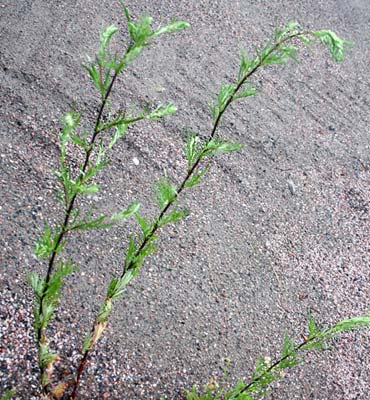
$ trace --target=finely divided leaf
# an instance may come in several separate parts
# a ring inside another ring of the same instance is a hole
[[[312,314],[309,314],[308,317],[308,326],[309,338],[313,338],[319,336],[321,333],[321,329],[318,327],[316,322]]]
[[[109,286],[107,294],[107,297],[113,300],[117,299],[122,296],[125,288],[134,276],[132,271],[128,271],[121,277],[117,278],[113,278]]]
[[[138,212],[136,212],[135,215],[135,217],[137,221],[140,226],[145,237],[150,233],[154,224],[153,222],[150,222]]]
[[[166,33],[172,33],[181,31],[189,27],[191,25],[190,24],[184,21],[177,21],[175,20],[170,22],[167,26],[156,29],[151,35],[151,37],[155,37],[161,34]]]
[[[112,226],[112,223],[105,223],[104,221],[106,220],[106,216],[102,215],[101,216],[95,219],[88,220],[86,218],[81,221],[78,221],[69,228],[70,231],[75,230],[80,230],[97,229],[101,229],[108,228]]]
[[[222,86],[221,86],[217,99],[217,104],[211,104],[210,107],[212,114],[212,115],[214,122],[219,118],[219,115],[223,113],[226,107],[233,98],[233,97],[235,93],[235,89],[234,85],[230,84],[226,84]]]
[[[99,190],[99,186],[96,184],[86,185],[80,184],[76,184],[76,192],[86,195],[86,194],[90,194],[97,193]]]
[[[279,29],[275,29],[275,33],[274,38],[276,43],[280,41],[285,37],[289,35],[293,35],[299,32],[298,31],[296,28],[299,26],[298,22],[291,22],[286,25],[282,27]]]
[[[160,105],[146,117],[150,120],[158,120],[164,117],[165,116],[170,115],[176,113],[177,109],[175,105],[172,103],[170,103],[166,105]]]
[[[123,137],[124,137],[127,130],[128,125],[125,121],[116,125],[116,129],[110,142],[108,148],[111,149],[116,143],[119,140]]]
[[[128,208],[122,211],[116,213],[112,215],[110,219],[115,222],[125,218],[127,218],[131,216],[136,213],[139,209],[140,208],[140,204],[135,202],[136,203],[131,204]]]
[[[158,223],[158,227],[161,227],[169,223],[178,221],[179,220],[189,215],[190,211],[186,209],[182,210],[177,210],[179,209],[175,208],[169,212],[165,215],[162,218]]]
[[[219,112],[222,112],[225,108],[227,104],[233,96],[235,92],[235,88],[234,85],[230,84],[226,84],[221,87],[217,100]]]
[[[321,40],[325,44],[327,45],[332,56],[334,60],[338,62],[344,60],[345,55],[350,47],[352,46],[352,43],[342,39],[333,32],[329,30],[322,30],[313,32],[313,35]]]
[[[57,244],[59,237],[59,232],[57,229],[54,233],[48,224],[46,224],[42,236],[37,240],[35,248],[35,255],[40,258],[44,259],[50,257],[53,251],[57,253],[61,251],[64,246],[64,242]]]
[[[198,173],[193,173],[189,179],[186,182],[184,186],[186,188],[190,188],[197,185],[201,182],[201,178],[207,173],[208,169],[209,168],[206,168],[204,169]]]
[[[64,262],[60,261],[54,273],[51,274],[48,284],[41,278],[36,279],[34,273],[30,279],[31,286],[33,284],[36,296],[36,305],[34,311],[36,331],[45,329],[52,317],[55,309],[58,303],[58,300],[61,294],[60,289],[63,283],[63,278],[67,275],[76,270],[70,261]],[[39,312],[40,300],[43,296],[41,315]],[[40,293],[41,284],[42,286],[42,292]]]
[[[256,66],[256,60],[249,57],[245,50],[242,50],[240,56],[240,64],[238,76],[238,83],[240,83],[244,78],[249,71]]]
[[[340,321],[335,325],[327,330],[328,333],[335,333],[344,331],[348,330],[359,329],[365,326],[370,326],[370,316],[360,316],[362,317],[357,317]]]
[[[283,369],[292,367],[299,364],[301,362],[299,358],[298,357],[295,347],[293,339],[287,336],[285,336],[284,340],[282,353],[281,357],[281,361],[277,365],[276,369]]]
[[[239,150],[242,148],[242,144],[236,143],[231,142],[217,137],[214,137],[206,143],[202,153],[203,156],[211,156],[218,152],[227,152]]]
[[[37,274],[37,272],[33,272],[29,274],[28,273],[27,278],[28,282],[33,290],[38,300],[41,298],[43,291],[45,283],[45,279]]]
[[[100,46],[100,56],[102,60],[105,60],[105,50],[109,43],[113,35],[118,32],[118,28],[113,25],[109,25],[111,26],[106,27],[104,31],[101,32],[100,37],[101,42]]]
[[[188,163],[188,169],[190,169],[196,161],[200,155],[201,152],[200,139],[198,136],[192,133],[187,132],[187,145],[185,149],[185,152]]]
[[[158,206],[162,209],[168,205],[166,204],[173,202],[176,197],[176,187],[172,185],[169,178],[163,179],[165,178],[162,178],[156,183],[155,188],[155,192]]]
[[[77,127],[79,123],[81,118],[81,114],[77,112],[73,111],[68,111],[62,120],[63,124],[63,126],[60,137],[61,141],[63,145],[69,141],[70,141],[70,135],[75,128]]]
[[[234,100],[235,100],[247,97],[254,96],[256,93],[256,89],[251,87],[243,89],[235,95],[234,96]]]

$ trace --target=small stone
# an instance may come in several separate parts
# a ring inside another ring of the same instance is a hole
[[[289,180],[287,181],[289,189],[292,195],[294,195],[296,191],[296,187],[293,181],[291,180]]]
[[[139,164],[140,163],[138,158],[134,157],[132,160],[134,164],[134,165],[138,166]]]

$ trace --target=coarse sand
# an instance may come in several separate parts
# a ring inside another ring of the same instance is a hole
[[[300,51],[300,63],[266,68],[252,80],[259,94],[233,105],[222,122],[221,134],[245,145],[241,151],[215,158],[202,184],[181,197],[181,205],[191,210],[190,216],[175,225],[162,229],[158,251],[148,259],[124,298],[117,303],[106,332],[91,359],[80,392],[80,399],[184,399],[183,388],[206,384],[212,376],[220,382],[225,359],[231,359],[228,382],[233,384],[238,377],[250,379],[258,355],[278,357],[285,332],[299,340],[307,330],[307,313],[312,312],[324,327],[341,319],[363,314],[370,309],[370,236],[369,47],[370,4],[369,0],[275,0],[125,1],[134,17],[146,12],[154,17],[154,26],[175,17],[192,23],[187,31],[157,39],[123,75],[112,92],[112,102],[119,110],[174,101],[179,111],[164,122],[137,123],[119,144],[107,169],[99,175],[101,191],[80,204],[86,210],[88,206],[109,214],[139,200],[144,214],[155,215],[151,184],[166,173],[178,181],[187,173],[183,152],[187,129],[206,137],[212,124],[208,104],[213,100],[221,84],[234,81],[238,70],[238,55],[242,47],[251,53],[269,37],[276,23],[298,20],[304,29],[331,29],[355,44],[344,63],[332,63],[325,48],[318,46]],[[128,41],[124,15],[118,1],[96,0],[1,0],[0,5],[0,180],[1,188],[0,223],[0,393],[13,387],[18,391],[14,399],[38,399],[38,372],[32,324],[32,293],[24,278],[29,271],[45,271],[46,265],[32,257],[34,244],[44,223],[60,220],[63,211],[52,195],[56,185],[53,172],[58,162],[58,133],[60,117],[74,105],[84,112],[84,126],[91,126],[99,100],[81,64],[97,50],[100,29],[113,23],[121,29],[112,46],[122,52]],[[111,277],[120,271],[129,234],[138,229],[132,219],[110,230],[91,231],[71,236],[65,251],[76,261],[80,270],[67,279],[58,313],[48,333],[65,363],[58,365],[58,373],[67,374],[76,367],[84,334],[90,327]],[[370,400],[370,353],[369,330],[342,334],[326,351],[307,353],[304,364],[292,369],[273,387],[265,399]]]

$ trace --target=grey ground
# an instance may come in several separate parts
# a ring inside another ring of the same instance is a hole
[[[160,39],[126,73],[113,93],[119,107],[173,101],[180,111],[163,123],[140,124],[131,130],[114,155],[110,168],[101,176],[102,192],[90,201],[103,211],[114,211],[138,199],[147,213],[153,213],[150,185],[166,171],[178,179],[184,175],[185,162],[182,152],[186,127],[205,136],[212,125],[207,106],[221,84],[232,81],[237,71],[239,49],[262,43],[272,31],[275,18],[282,23],[296,18],[304,28],[331,28],[356,44],[349,58],[342,64],[333,64],[321,48],[301,52],[302,63],[267,69],[253,80],[260,94],[232,107],[223,122],[222,134],[246,145],[240,153],[217,158],[202,186],[188,193],[181,201],[193,212],[185,221],[162,232],[159,251],[150,258],[116,309],[108,329],[88,369],[80,399],[137,399],[182,398],[184,386],[203,385],[213,376],[219,379],[225,358],[231,358],[230,383],[237,377],[250,377],[257,354],[277,356],[285,331],[298,338],[305,332],[307,311],[314,312],[321,324],[330,324],[340,319],[365,313],[370,307],[369,184],[369,116],[370,4],[368,0],[339,1],[162,1],[126,1],[134,16],[144,12],[165,23],[173,16],[191,22],[188,32]],[[19,399],[38,399],[32,323],[32,296],[24,277],[28,271],[46,269],[32,255],[34,242],[44,221],[60,217],[60,211],[51,194],[55,184],[52,171],[57,165],[58,149],[55,132],[59,129],[59,119],[75,101],[84,110],[88,122],[92,120],[98,103],[81,65],[85,53],[94,54],[100,28],[115,22],[123,32],[114,45],[124,47],[127,37],[123,15],[117,1],[95,0],[60,1],[2,0],[0,4],[1,107],[0,111],[1,211],[0,392],[15,386]],[[69,366],[76,363],[84,331],[90,326],[112,273],[119,271],[127,238],[134,226],[131,221],[110,232],[90,232],[72,238],[68,251],[79,263],[81,271],[68,281],[60,313],[54,323],[55,343]],[[330,350],[307,356],[306,363],[289,372],[267,397],[271,399],[369,399],[370,373],[369,331],[345,334],[335,341]],[[294,195],[289,189],[289,181],[295,185]]]

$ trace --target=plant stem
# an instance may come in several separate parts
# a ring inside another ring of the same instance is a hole
[[[65,213],[64,221],[48,263],[48,268],[45,280],[44,288],[40,300],[39,311],[38,309],[39,315],[42,315],[44,302],[55,263],[58,247],[62,242],[65,235],[68,231],[68,226],[71,213],[73,210],[78,193],[74,194],[69,203]],[[85,173],[89,163],[90,157],[92,153],[96,139],[99,133],[99,127],[105,107],[115,81],[118,75],[116,71],[112,78],[109,86],[102,100],[95,123],[93,134],[90,141],[88,150],[86,152],[84,163],[77,180],[82,179]],[[39,348],[44,340],[44,330],[40,326],[36,333],[38,346]],[[42,385],[44,394],[48,394],[47,385]],[[45,372],[45,367],[41,363],[41,378]]]
[[[306,339],[297,346],[288,354],[274,362],[272,365],[261,374],[257,377],[253,379],[250,383],[246,384],[239,392],[239,394],[245,393],[250,388],[261,379],[268,373],[272,371],[281,363],[297,352],[305,345],[310,342],[311,342],[318,338],[316,336]]]
[[[258,71],[267,57],[279,48],[284,43],[297,37],[311,33],[309,32],[300,32],[288,36],[276,43],[265,56],[261,58],[256,66],[251,69],[235,87],[233,95],[229,98],[224,107],[219,113],[215,121],[207,141],[209,141],[214,137],[219,126],[223,115],[234,99],[234,97],[248,79]],[[185,188],[187,183],[197,169],[204,154],[202,151],[187,173],[187,174],[175,192],[173,197],[161,211],[156,219],[156,221],[150,232],[146,235],[141,244],[135,253],[133,259],[138,256],[141,252],[151,240],[159,228],[160,222],[161,220],[170,208],[177,200],[179,196]],[[77,375],[73,387],[71,398],[71,400],[76,399],[79,384],[89,356],[97,340],[87,349],[83,353],[82,358],[77,369]],[[134,267],[134,261],[132,260],[125,266],[121,275],[121,279],[125,273]],[[94,333],[96,326],[100,323],[96,318],[90,332]],[[105,304],[111,300],[107,297],[105,300]]]
[[[273,46],[269,52],[262,58],[256,66],[249,71],[237,85],[232,96],[227,101],[224,108],[220,111],[215,121],[208,139],[209,142],[215,135],[223,115],[232,102],[234,97],[249,78],[256,73],[263,64],[264,60],[272,53],[278,49],[283,43],[296,37],[302,35],[307,34],[307,32],[301,32],[301,33],[288,36]],[[158,230],[160,221],[172,205],[172,204],[176,202],[179,196],[184,189],[187,183],[197,169],[204,154],[202,151],[177,189],[173,197],[163,209],[158,216],[154,225],[150,233],[146,236],[138,250],[136,252],[134,258],[139,255],[156,232]],[[125,268],[121,276],[122,279],[124,273],[134,266],[132,260]]]

